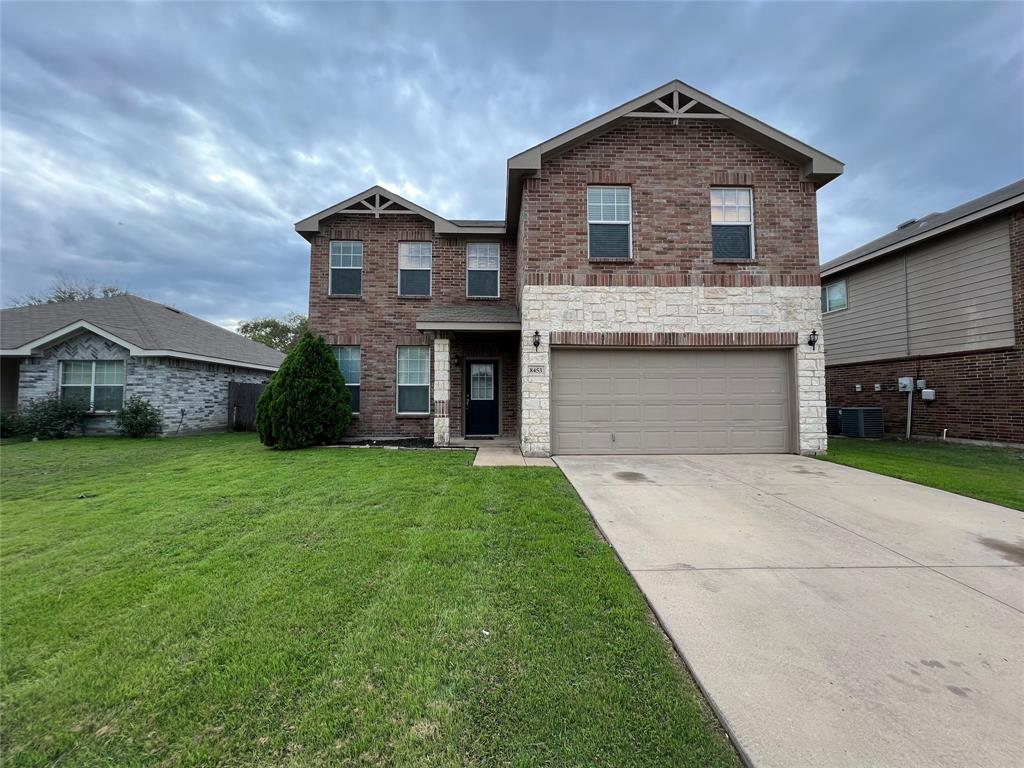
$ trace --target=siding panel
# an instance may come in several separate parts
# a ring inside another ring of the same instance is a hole
[[[870,268],[851,272],[846,275],[848,302],[847,310],[828,313],[823,316],[824,340],[827,364],[832,364],[905,355],[907,351],[906,341],[907,333],[904,285],[904,271],[902,258],[892,258],[878,263]]]
[[[1010,266],[1008,217],[999,217],[951,236],[934,247],[915,249],[907,254],[907,268],[909,288],[910,349],[912,355],[925,355],[1012,345],[1014,341]]]
[[[823,324],[827,365],[833,365],[915,355],[927,355],[1011,346],[1014,342],[1008,217],[1002,216],[963,229],[934,243],[921,245],[846,274],[849,309],[824,315]],[[906,261],[906,283],[904,279],[904,257]]]

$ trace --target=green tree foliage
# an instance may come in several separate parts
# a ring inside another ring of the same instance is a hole
[[[287,353],[293,348],[307,331],[308,324],[306,316],[295,313],[290,313],[282,319],[269,317],[257,318],[241,323],[238,328],[238,333],[246,337]]]
[[[264,445],[284,450],[290,450],[317,445],[333,444],[340,441],[351,419],[350,394],[333,353],[322,337],[314,336],[307,331],[287,355],[279,370],[274,374],[257,403],[256,427],[261,441]]]
[[[64,277],[60,277],[52,282],[47,290],[40,294],[27,294],[12,300],[11,305],[15,307],[29,306],[52,303],[61,303],[100,298],[106,298],[127,294],[126,290],[114,284],[98,285],[94,282],[80,280]]]

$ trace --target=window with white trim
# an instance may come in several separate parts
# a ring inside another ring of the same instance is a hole
[[[431,288],[432,242],[401,242],[399,246],[399,296],[431,296]]]
[[[361,295],[361,283],[363,264],[363,243],[359,241],[330,241],[330,287],[329,291],[331,295]]]
[[[499,296],[500,250],[499,243],[493,242],[467,243],[467,297],[495,298]]]
[[[588,240],[588,257],[593,260],[608,259],[617,260],[630,259],[632,255],[631,230],[631,189],[627,186],[618,187],[590,186],[587,190]]]
[[[712,248],[714,260],[749,260],[754,258],[754,238],[752,196],[752,188],[711,188]]]
[[[353,414],[358,414],[360,409],[361,355],[360,346],[341,346],[333,348],[341,373],[350,392],[351,400],[351,410]]]
[[[846,280],[844,279],[822,286],[822,312],[824,313],[847,309],[848,304]]]
[[[423,415],[430,413],[430,389],[429,385],[430,367],[430,348],[426,346],[399,346],[397,352],[397,414]]]
[[[60,396],[63,401],[78,403],[92,412],[111,412],[119,410],[123,407],[125,379],[125,364],[123,360],[99,361],[68,360],[60,362]]]

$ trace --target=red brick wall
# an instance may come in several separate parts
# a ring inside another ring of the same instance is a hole
[[[915,394],[913,410],[912,436],[937,437],[947,428],[949,437],[1020,443],[1024,443],[1024,313],[1024,210],[1019,210],[1011,217],[1010,234],[1012,294],[1014,307],[1015,347],[1010,349],[830,366],[826,368],[827,405],[832,406],[882,406],[886,431],[903,434],[906,422],[906,394],[888,391],[874,392],[874,384],[895,385],[899,376],[908,375],[926,379],[928,387],[936,390],[936,401],[925,403]],[[858,394],[853,388],[859,383],[864,391]]]
[[[323,223],[311,246],[309,315],[311,331],[323,335],[330,345],[359,345],[361,349],[361,412],[348,431],[350,436],[398,436],[433,437],[433,416],[396,416],[396,346],[408,344],[432,345],[433,334],[416,331],[416,317],[431,307],[450,305],[515,305],[515,266],[514,243],[501,241],[500,299],[470,299],[466,297],[465,266],[466,243],[487,238],[435,236],[431,221],[417,216],[382,216],[379,220],[365,215],[335,216]],[[433,244],[432,298],[398,298],[398,242],[405,240],[430,240]],[[333,240],[362,240],[363,248],[362,296],[357,298],[329,296],[329,242]],[[461,420],[461,407],[453,410],[453,422]]]
[[[800,168],[736,136],[712,121],[635,119],[545,162],[538,175],[524,181],[519,248],[523,272],[654,275],[693,273],[706,276],[748,274],[760,276],[774,284],[774,278],[799,276],[797,284],[818,284],[818,255],[816,197],[813,184],[801,181]],[[632,187],[634,263],[590,263],[587,256],[586,188],[590,184],[628,184]],[[709,187],[733,184],[754,188],[755,263],[713,263],[712,258]]]

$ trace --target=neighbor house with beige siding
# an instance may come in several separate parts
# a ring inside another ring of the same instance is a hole
[[[882,406],[887,431],[903,432],[906,424],[906,394],[898,392],[897,378],[909,375],[934,392],[934,400],[925,400],[917,390],[912,411],[913,434],[999,441],[1024,442],[1024,409],[1019,392],[1024,379],[1022,352],[1024,313],[1022,309],[1022,238],[1024,234],[1024,179],[942,213],[933,213],[900,225],[895,231],[822,265],[822,303],[828,404],[835,407]]]

